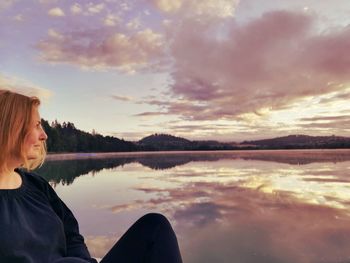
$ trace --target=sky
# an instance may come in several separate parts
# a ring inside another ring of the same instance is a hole
[[[172,0],[106,0],[96,1],[76,0],[1,0],[0,5],[0,87],[39,97],[43,101],[40,110],[42,118],[50,121],[71,122],[79,129],[134,141],[155,133],[165,133],[193,140],[215,140],[229,142],[269,138],[293,134],[350,136],[350,2],[346,0]]]

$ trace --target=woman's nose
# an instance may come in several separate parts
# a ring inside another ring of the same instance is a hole
[[[40,140],[44,141],[47,140],[48,137],[44,130],[43,129],[40,137]]]

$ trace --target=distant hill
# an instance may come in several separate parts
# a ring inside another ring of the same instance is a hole
[[[237,147],[230,145],[232,144],[218,142],[213,140],[203,141],[191,141],[187,139],[166,134],[156,134],[145,137],[136,143],[140,149],[153,151],[162,150],[230,150],[237,149]]]
[[[290,135],[287,136],[269,139],[249,141],[245,141],[240,144],[243,145],[249,145],[252,147],[256,147],[262,149],[295,149],[312,148],[310,149],[317,148],[350,148],[350,137],[330,136],[319,136],[297,135]]]
[[[191,141],[183,138],[170,135],[166,134],[156,134],[152,135],[145,137],[139,141],[139,143],[146,144],[154,144],[152,143],[159,144],[176,144],[174,145],[181,144],[187,144],[191,143]]]
[[[204,141],[193,141],[183,138],[165,134],[155,134],[144,138],[137,143],[137,145],[145,150],[150,150],[154,151],[161,150],[238,150],[257,149],[255,150],[264,149],[319,149],[350,148],[350,138],[337,136],[319,136],[297,135],[292,135],[281,137],[261,140],[245,141],[241,143],[224,143],[212,140]]]
[[[193,143],[189,140],[183,138],[170,135],[166,134],[154,134],[143,138],[137,142],[138,147],[144,150],[148,150],[152,151],[157,150],[183,150],[190,149],[192,144]]]

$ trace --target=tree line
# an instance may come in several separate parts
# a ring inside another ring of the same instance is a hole
[[[47,148],[48,152],[113,152],[136,151],[137,149],[136,145],[131,142],[126,141],[110,136],[103,136],[94,132],[92,134],[80,130],[75,127],[73,123],[67,122],[60,123],[56,120],[50,124],[48,121],[42,119],[42,125],[44,129],[48,136],[47,143]]]
[[[274,149],[327,149],[350,148],[350,138],[346,137],[330,136],[319,136],[291,135],[272,139],[253,141],[247,141],[240,143],[224,143],[216,141],[191,141],[183,138],[165,134],[155,134],[146,137],[137,142],[132,142],[110,136],[104,136],[95,132],[89,133],[80,130],[75,127],[73,123],[69,122],[60,123],[56,120],[50,124],[48,121],[42,119],[42,124],[48,136],[47,143],[48,152],[52,153],[73,152],[119,152],[142,151],[177,151],[182,150],[186,151],[213,150],[251,150]]]

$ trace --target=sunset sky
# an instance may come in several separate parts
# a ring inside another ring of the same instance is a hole
[[[90,132],[94,129],[99,133],[129,140],[137,140],[154,133],[166,133],[191,139],[213,139],[221,141],[238,141],[296,134],[350,136],[350,0],[136,0],[132,1],[112,0],[91,1],[80,0],[0,0],[0,87],[12,89],[28,94],[39,96],[42,100],[41,114],[44,119],[73,122],[78,129]]]

